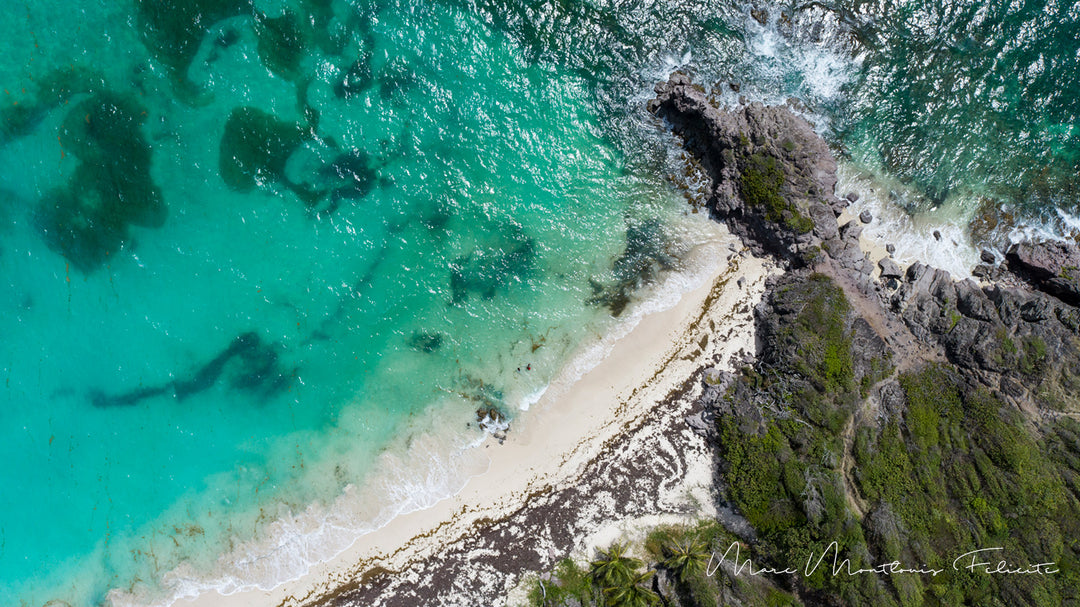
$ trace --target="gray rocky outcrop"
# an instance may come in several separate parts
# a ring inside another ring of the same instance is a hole
[[[649,103],[649,109],[670,122],[676,133],[682,136],[686,147],[696,156],[712,179],[709,207],[756,253],[770,253],[801,267],[813,260],[820,251],[814,241],[835,240],[837,235],[834,217],[848,202],[835,197],[836,163],[827,146],[808,123],[782,107],[768,107],[756,102],[733,111],[719,109],[711,105],[702,88],[691,83],[687,76],[675,73],[669,81],[656,86],[657,97]]]
[[[864,225],[872,219],[867,212],[841,226],[836,219],[849,201],[835,197],[836,165],[830,151],[809,125],[785,108],[752,104],[731,110],[712,107],[702,89],[680,74],[659,85],[649,110],[666,119],[713,180],[709,206],[755,254],[768,253],[796,268],[829,275],[853,299],[863,319],[849,318],[851,329],[872,357],[893,350],[910,365],[938,356],[971,373],[971,378],[1016,401],[1022,398],[1056,398],[1080,392],[1080,341],[1080,247],[1064,243],[1022,243],[1009,248],[1002,267],[993,264],[997,257],[985,251],[975,274],[986,282],[957,281],[947,272],[917,262],[904,270],[889,257],[879,260],[880,276],[872,279],[874,266],[858,244]],[[768,297],[757,313],[760,362],[791,360],[795,344],[783,344],[775,338],[793,302]],[[764,165],[773,166],[782,203],[762,199],[753,179]],[[734,412],[744,421],[742,431],[757,432],[764,428],[764,417],[750,410]],[[808,273],[798,272],[770,286],[770,294],[790,280],[806,280]],[[703,393],[706,401],[719,401],[716,387]],[[752,394],[733,402],[755,402]],[[708,424],[708,411],[695,424]]]
[[[1022,242],[1012,246],[1006,254],[1009,269],[1013,274],[1029,283],[1032,287],[1052,295],[1071,305],[1080,305],[1080,249],[1076,245],[1062,242]]]

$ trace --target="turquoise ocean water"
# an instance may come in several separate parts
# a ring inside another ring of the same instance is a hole
[[[972,241],[1001,241],[1018,224],[1064,235],[1075,223],[1080,165],[1080,3],[860,3],[749,6],[723,2],[288,1],[47,2],[0,5],[0,286],[0,372],[0,595],[2,604],[160,602],[209,584],[228,589],[291,577],[389,517],[452,492],[477,463],[464,455],[481,437],[476,410],[512,415],[532,402],[580,346],[606,331],[638,290],[705,238],[669,176],[682,173],[679,154],[664,130],[643,111],[652,86],[677,67],[688,70],[726,105],[745,98],[793,105],[831,141],[855,183],[891,184],[886,202],[916,218],[949,207],[964,224],[981,213],[998,221]],[[221,572],[250,571],[250,580]]]

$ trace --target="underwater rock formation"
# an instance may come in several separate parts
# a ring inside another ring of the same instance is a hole
[[[219,170],[222,178],[230,188],[242,192],[254,189],[258,182],[263,180],[284,181],[286,162],[294,150],[314,135],[300,123],[283,121],[268,113],[253,107],[239,107],[232,111],[226,123],[219,147]]]
[[[90,272],[104,264],[109,256],[119,251],[129,236],[129,226],[160,227],[166,219],[166,208],[159,189],[150,176],[151,150],[141,130],[146,115],[141,105],[131,97],[109,92],[95,94],[77,104],[67,113],[61,126],[59,138],[66,155],[70,154],[79,161],[67,184],[46,194],[37,208],[36,220],[49,247],[62,255],[79,271]]]
[[[264,64],[271,72],[288,80],[294,80],[299,74],[299,68],[306,46],[306,37],[302,22],[293,12],[286,10],[282,16],[270,17],[260,14],[255,17],[255,29],[258,53]]]
[[[500,288],[505,288],[515,279],[524,279],[533,268],[537,255],[535,240],[518,227],[512,225],[497,236],[501,242],[489,247],[478,247],[468,254],[457,258],[450,265],[450,277],[451,303],[455,305],[464,303],[473,293],[484,299],[492,299]]]
[[[198,52],[201,42],[212,26],[221,20],[251,12],[253,7],[249,0],[137,0],[138,11],[143,41],[150,53],[167,68],[177,90],[182,96],[194,97],[193,86],[187,76],[188,69]]]
[[[98,408],[135,406],[147,399],[170,395],[181,402],[211,388],[226,376],[230,388],[245,392],[261,400],[269,399],[286,388],[297,369],[287,370],[280,365],[279,345],[265,342],[256,332],[246,332],[234,338],[229,345],[212,359],[196,369],[189,376],[156,386],[143,387],[118,395],[108,395],[100,391],[91,391],[90,398],[92,405]]]
[[[674,269],[677,260],[668,250],[669,240],[663,232],[658,220],[651,220],[633,224],[627,228],[626,234],[627,244],[622,254],[613,262],[612,271],[614,283],[606,286],[595,279],[589,280],[594,294],[585,302],[592,305],[602,305],[608,308],[612,316],[620,316],[632,299],[632,294],[643,286],[655,280],[660,271]]]

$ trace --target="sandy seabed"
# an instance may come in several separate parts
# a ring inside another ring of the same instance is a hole
[[[766,278],[777,271],[769,261],[749,256],[734,237],[715,247],[703,283],[686,292],[669,308],[649,313],[597,344],[606,354],[583,374],[580,358],[557,377],[539,401],[517,423],[503,445],[492,438],[482,447],[491,459],[486,471],[471,477],[461,491],[429,507],[398,516],[380,528],[366,534],[334,558],[311,567],[307,574],[270,590],[237,591],[226,596],[214,590],[175,604],[184,607],[315,605],[467,605],[517,604],[523,597],[520,586],[524,574],[546,568],[567,555],[588,556],[593,548],[637,533],[659,522],[687,521],[714,514],[713,459],[704,441],[691,431],[684,418],[693,412],[703,370],[710,367],[730,368],[743,353],[754,353],[753,307],[761,300]]]

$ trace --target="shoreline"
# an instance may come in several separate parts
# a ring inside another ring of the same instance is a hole
[[[307,574],[269,590],[242,590],[226,595],[214,590],[175,601],[175,605],[199,607],[260,604],[291,605],[331,601],[386,573],[402,572],[483,527],[504,519],[543,495],[577,485],[586,467],[616,441],[641,430],[643,420],[698,372],[703,361],[726,361],[741,350],[754,352],[754,337],[751,308],[763,291],[765,278],[774,271],[771,262],[742,253],[718,259],[704,284],[681,294],[677,303],[659,311],[645,312],[629,330],[614,327],[614,334],[585,350],[585,361],[613,340],[596,365],[581,374],[577,369],[583,356],[574,357],[501,446],[490,436],[482,448],[492,460],[487,470],[469,478],[463,489],[425,509],[399,515],[380,528],[361,536],[352,546],[328,561],[312,565]],[[705,344],[702,335],[726,335],[725,339]],[[732,236],[725,239],[729,247],[738,241]]]

